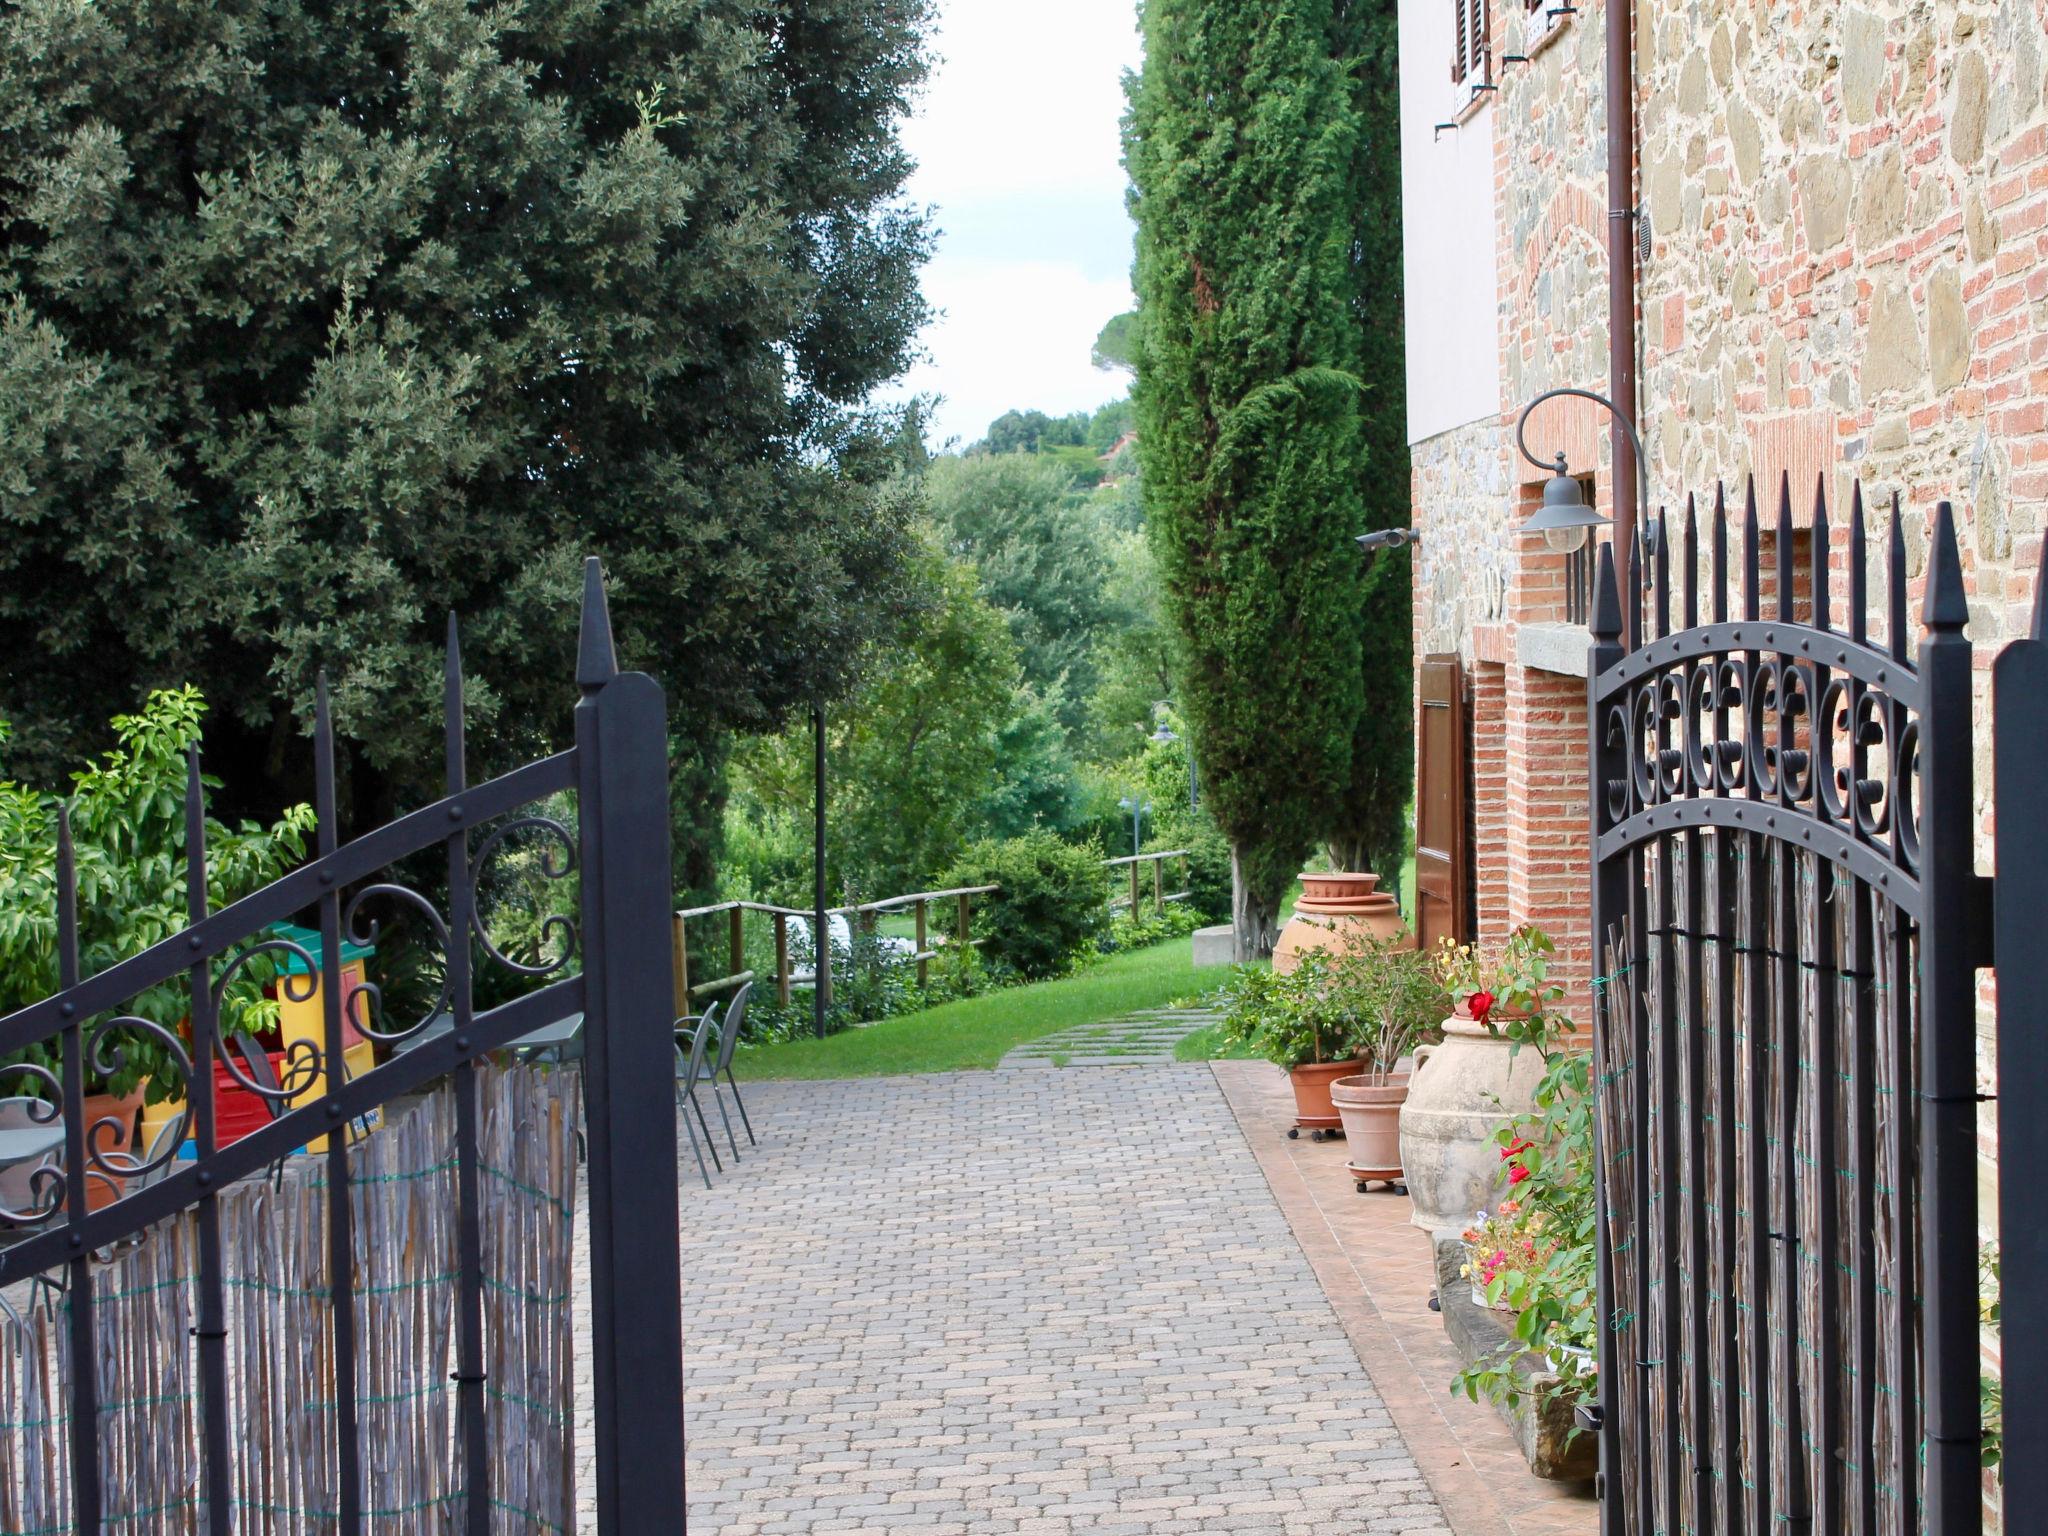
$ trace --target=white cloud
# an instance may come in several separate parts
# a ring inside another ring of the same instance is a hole
[[[909,187],[912,201],[935,206],[940,233],[936,253],[923,274],[926,296],[941,313],[920,339],[928,355],[897,392],[941,395],[930,441],[974,440],[994,417],[1013,407],[1061,412],[1094,407],[1124,392],[1126,378],[1092,369],[1088,351],[1103,322],[1133,305],[1128,282],[1131,230],[1123,205],[1120,129],[1123,72],[1141,61],[1134,0],[941,0],[936,69],[903,139],[920,166]]]

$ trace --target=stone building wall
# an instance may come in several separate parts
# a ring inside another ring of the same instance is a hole
[[[1655,506],[1709,498],[1721,480],[1738,506],[1745,476],[1758,479],[1768,523],[1781,481],[1791,484],[1795,527],[1809,527],[1815,483],[1826,486],[1839,531],[1829,568],[1841,612],[1848,581],[1839,535],[1854,482],[1864,487],[1876,560],[1896,493],[1908,555],[1909,601],[1916,612],[1930,518],[1942,499],[1955,505],[1978,654],[1977,861],[1991,865],[1989,667],[2001,644],[2025,631],[2048,514],[2048,0],[1636,0],[1638,193],[1653,239],[1639,276],[1640,404]],[[1579,723],[1559,673],[1525,665],[1525,626],[1556,618],[1546,556],[1511,539],[1544,474],[1515,453],[1510,429],[1524,402],[1556,385],[1606,390],[1605,0],[1580,0],[1574,16],[1493,0],[1494,91],[1469,111],[1484,115],[1494,144],[1501,416],[1416,446],[1416,509],[1426,536],[1416,567],[1417,647],[1460,651],[1474,671],[1478,731],[1500,731],[1499,764],[1482,764],[1510,798],[1546,788],[1540,753],[1567,750]],[[1490,808],[1478,803],[1481,937],[1558,905],[1522,878],[1561,850],[1529,847],[1543,814]],[[1530,448],[1593,474],[1596,504],[1612,512],[1607,423],[1595,406],[1557,401],[1531,420]],[[1988,1089],[1991,1014],[1988,982],[1980,1025]],[[1886,603],[1884,570],[1868,578],[1874,611]],[[1812,540],[1803,533],[1794,556],[1810,581]],[[1986,1195],[1996,1152],[1985,1115]],[[1487,863],[1496,840],[1508,851],[1500,870]]]

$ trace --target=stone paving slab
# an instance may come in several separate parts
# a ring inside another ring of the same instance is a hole
[[[689,1524],[694,1536],[778,1536],[910,1532],[928,1536],[1169,1536],[1192,1532],[1449,1535],[1435,1501],[1317,1284],[1206,1065],[1096,1072],[987,1073],[747,1086],[761,1142],[709,1192],[686,1182],[683,1209],[689,1435]]]
[[[1222,1016],[1213,1008],[1146,1009],[1121,1018],[1076,1026],[1023,1044],[1005,1054],[998,1069],[1156,1064],[1173,1062],[1174,1047],[1187,1036],[1214,1023]]]

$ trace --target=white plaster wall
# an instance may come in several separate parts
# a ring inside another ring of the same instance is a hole
[[[1453,11],[1449,0],[1399,0],[1408,439],[1412,444],[1501,411],[1494,207],[1494,108],[1484,104],[1457,129],[1432,137],[1433,125],[1454,118],[1468,94],[1448,80],[1453,41]]]

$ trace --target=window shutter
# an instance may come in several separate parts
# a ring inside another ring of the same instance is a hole
[[[1455,14],[1455,29],[1454,50],[1451,62],[1451,78],[1454,84],[1460,82],[1465,78],[1467,51],[1467,10],[1468,0],[1452,0]]]

